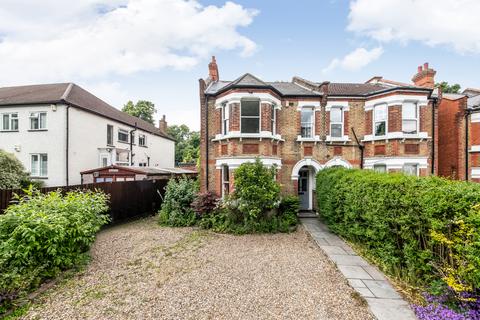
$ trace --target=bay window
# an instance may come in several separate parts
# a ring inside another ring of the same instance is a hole
[[[222,197],[224,197],[229,194],[230,190],[229,168],[227,165],[223,165],[222,168],[221,177],[222,175]]]
[[[272,105],[271,108],[271,129],[272,135],[275,135],[276,133],[276,114],[275,105]]]
[[[230,106],[226,104],[225,103],[222,107],[222,133],[223,135],[227,135],[229,132],[229,118],[230,114],[229,110]]]
[[[48,158],[47,154],[31,154],[31,176],[34,177],[47,177],[48,173]]]
[[[42,130],[46,129],[47,113],[45,112],[32,112],[29,117],[30,119],[30,130]]]
[[[241,133],[260,133],[260,100],[241,100]]]
[[[330,136],[332,137],[339,138],[343,137],[343,111],[341,107],[332,107],[330,111]]]
[[[4,113],[2,115],[1,130],[4,131],[18,131],[18,113]]]
[[[402,168],[402,172],[407,175],[419,176],[418,175],[418,165],[416,164],[404,164]]]
[[[417,133],[418,123],[418,112],[416,103],[410,102],[405,102],[402,106],[402,132],[406,134],[415,134]]]
[[[387,168],[385,164],[376,164],[373,166],[373,170],[376,172],[381,173],[385,173],[387,172]]]
[[[312,107],[303,107],[301,110],[301,137],[304,138],[313,138],[314,134],[314,108]]]
[[[374,107],[374,135],[377,136],[382,136],[386,135],[387,117],[387,104],[379,104]]]

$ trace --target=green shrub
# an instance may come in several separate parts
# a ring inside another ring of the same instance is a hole
[[[4,305],[11,299],[36,287],[44,279],[54,277],[58,272],[71,268],[84,258],[95,238],[96,232],[109,220],[108,216],[103,214],[107,210],[108,196],[101,192],[92,192],[72,191],[63,196],[60,191],[43,194],[30,189],[25,196],[17,198],[18,203],[8,207],[4,214],[0,216],[0,300],[2,296]]]
[[[28,175],[23,166],[21,162],[12,154],[6,152],[0,149],[0,189],[14,189],[22,187],[23,183],[28,180]]]
[[[452,181],[436,177],[420,178],[398,174],[382,174],[367,170],[350,170],[335,168],[320,171],[317,176],[317,193],[320,215],[333,231],[362,247],[386,271],[414,285],[425,285],[440,279],[453,288],[465,289],[480,288],[480,220],[479,209],[476,205],[480,203],[480,184]]]
[[[219,200],[217,196],[212,192],[208,191],[210,192],[206,192],[198,194],[195,199],[192,203],[191,205],[193,210],[197,215],[197,217],[201,217],[210,213],[214,211],[216,208],[218,204]]]
[[[198,191],[198,183],[196,180],[183,177],[179,179],[172,179],[168,182],[164,199],[159,215],[159,222],[161,225],[177,227],[194,225],[196,222],[196,215],[191,206],[191,204],[194,200]]]

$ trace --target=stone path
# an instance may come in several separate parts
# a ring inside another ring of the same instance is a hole
[[[316,218],[301,218],[302,223],[318,245],[337,266],[340,271],[345,277],[349,283],[367,302],[371,311],[375,315],[378,320],[410,320],[417,319],[407,303],[396,291],[380,271],[354,252],[341,238],[329,231],[328,227]]]

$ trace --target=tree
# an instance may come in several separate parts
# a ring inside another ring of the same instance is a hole
[[[0,149],[0,189],[12,189],[19,188],[25,185],[28,180],[28,174],[20,161],[12,154],[6,152]]]
[[[192,131],[185,125],[172,125],[167,128],[167,133],[171,136],[176,140],[175,151],[175,163],[183,163],[196,162],[199,156],[200,136],[199,131]]]
[[[138,100],[135,104],[131,101],[127,102],[122,109],[122,111],[136,117],[148,122],[154,125],[154,114],[156,113],[156,109],[154,103],[144,100]]]
[[[448,82],[444,81],[443,82],[437,83],[435,85],[436,89],[440,87],[442,91],[442,93],[459,93],[461,88],[462,87],[458,84],[449,85]]]

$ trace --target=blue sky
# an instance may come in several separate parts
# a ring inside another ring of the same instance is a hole
[[[85,0],[66,7],[63,0],[47,0],[39,6],[36,1],[16,0],[3,0],[0,9],[0,75],[0,86],[56,82],[76,82],[118,108],[128,100],[146,99],[154,102],[158,110],[157,119],[165,113],[170,124],[186,124],[195,129],[199,128],[198,78],[207,76],[207,65],[211,55],[216,55],[221,79],[232,80],[248,71],[267,81],[281,80],[288,81],[295,75],[318,81],[364,82],[373,76],[380,75],[393,80],[409,82],[418,65],[428,62],[437,70],[436,80],[460,84],[464,87],[480,87],[480,29],[476,24],[476,13],[480,12],[480,0],[364,0],[232,1],[202,0],[186,2],[182,0]]]

